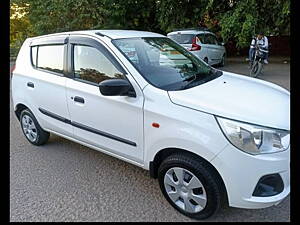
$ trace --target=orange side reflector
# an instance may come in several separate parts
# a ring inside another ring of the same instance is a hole
[[[161,126],[157,123],[152,123],[152,126],[156,128],[159,128]]]

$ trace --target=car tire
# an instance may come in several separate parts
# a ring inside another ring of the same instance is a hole
[[[38,122],[31,111],[28,109],[26,109],[22,111],[20,115],[20,122],[23,133],[26,138],[31,144],[39,146],[44,144],[48,141],[50,134],[50,133],[42,129]]]
[[[160,165],[158,169],[158,179],[161,190],[164,196],[171,205],[177,210],[188,217],[200,220],[205,219],[215,214],[225,202],[225,190],[217,174],[207,162],[196,159],[188,154],[180,154],[176,153],[166,158]],[[186,179],[186,175],[191,176],[189,182],[183,182],[180,188],[180,178],[177,178],[177,173],[180,174],[180,168],[183,171],[182,180]],[[175,180],[175,176],[177,179],[177,185],[172,186]],[[191,187],[190,182],[195,183]],[[185,186],[188,183],[190,189]],[[172,168],[173,170],[173,176],[172,173]]]

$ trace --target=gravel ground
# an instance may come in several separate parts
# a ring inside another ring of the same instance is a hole
[[[161,194],[157,180],[151,179],[147,171],[130,164],[62,138],[52,134],[47,145],[39,147],[34,146],[27,142],[21,131],[20,126],[13,112],[12,105],[10,105],[10,209],[10,221],[17,222],[45,221],[49,222],[56,221],[156,221],[182,222],[194,220],[184,216],[171,207]],[[265,209],[253,210],[239,209],[227,207],[222,209],[213,217],[204,221],[274,221],[279,222],[290,221],[290,198],[289,196],[278,205]],[[264,74],[260,78],[280,85],[289,90],[290,86],[290,65],[271,58],[270,64],[265,67]],[[238,59],[228,59],[228,64],[222,70],[244,74],[248,73],[247,64]]]

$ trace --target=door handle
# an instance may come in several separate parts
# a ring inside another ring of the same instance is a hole
[[[34,88],[34,83],[30,82],[28,82],[27,85],[29,87]]]
[[[74,99],[75,102],[78,102],[84,104],[85,100],[84,102],[84,98],[77,96],[75,96]]]

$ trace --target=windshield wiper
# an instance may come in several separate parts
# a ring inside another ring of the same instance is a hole
[[[219,76],[223,74],[222,71],[216,70],[212,68],[211,67],[208,73],[197,73],[183,80],[184,81],[182,82],[189,81],[187,84],[183,85],[182,89],[186,89],[189,85],[197,80],[198,80],[199,77],[203,77],[199,75],[204,75],[203,78],[203,80],[204,82],[210,79],[212,74],[213,75],[214,75]],[[212,76],[214,77],[216,76]]]

